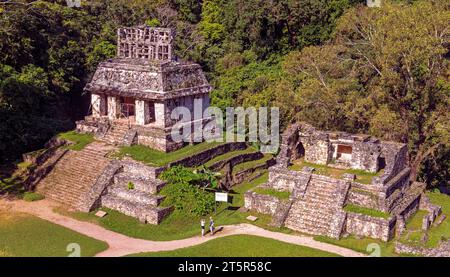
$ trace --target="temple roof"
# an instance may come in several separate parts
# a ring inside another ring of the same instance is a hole
[[[169,99],[191,95],[210,93],[211,88],[200,66],[196,63],[172,60],[171,51],[172,33],[167,29],[141,26],[133,28],[119,28],[118,33],[118,57],[100,63],[90,83],[86,85],[85,90],[92,93],[113,95],[138,98],[138,99],[157,100]]]
[[[164,61],[153,61],[137,59],[112,59],[105,62],[100,63],[95,73],[91,82],[87,84],[85,90],[94,93],[103,94],[101,93],[146,99],[167,99],[191,95],[209,93],[211,88],[199,64],[186,62]]]

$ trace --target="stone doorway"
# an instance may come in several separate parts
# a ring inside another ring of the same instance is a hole
[[[130,118],[134,118],[135,116],[135,101],[133,98],[127,97],[121,97],[120,101],[121,111],[121,117],[129,119]]]

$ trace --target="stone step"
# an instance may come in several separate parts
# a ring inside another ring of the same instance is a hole
[[[76,208],[82,203],[85,197],[109,163],[109,161],[103,156],[109,151],[101,144],[94,142],[81,151],[70,151],[57,163],[53,169],[37,186],[37,191],[49,198],[70,206]]]
[[[137,204],[143,204],[151,206],[156,207],[163,201],[165,197],[163,196],[152,195],[150,194],[136,189],[130,190],[122,186],[119,186],[115,185],[109,188],[108,189],[108,195],[110,194],[119,198],[121,198],[134,203]]]
[[[329,226],[320,226],[315,223],[307,222],[302,223],[298,222],[293,222],[289,220],[290,221],[286,221],[285,226],[290,229],[300,232],[315,235],[325,235],[329,232],[328,231]]]

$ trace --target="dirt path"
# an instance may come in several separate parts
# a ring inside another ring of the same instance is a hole
[[[180,240],[168,241],[151,241],[133,238],[111,231],[92,223],[80,221],[74,219],[57,213],[52,210],[59,205],[48,200],[44,200],[36,202],[12,201],[0,200],[0,208],[15,212],[27,213],[65,227],[82,234],[107,243],[110,248],[96,255],[98,257],[115,257],[144,252],[151,252],[168,251],[198,245],[217,238],[233,235],[239,235],[243,234],[259,236],[284,242],[308,247],[348,257],[363,257],[364,254],[348,249],[333,245],[316,241],[312,237],[292,235],[269,231],[250,224],[243,224],[224,226],[223,230],[214,236],[209,236],[203,237],[199,236]]]

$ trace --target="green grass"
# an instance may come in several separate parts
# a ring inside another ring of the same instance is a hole
[[[407,220],[406,227],[408,230],[421,230],[422,226],[423,218],[429,213],[426,211],[420,210],[416,212],[416,214]]]
[[[391,217],[392,216],[388,213],[381,211],[368,208],[355,205],[351,204],[347,204],[344,208],[345,211],[350,212],[366,215],[374,217],[382,218],[387,219]]]
[[[389,257],[400,256],[393,251],[395,247],[393,242],[383,242],[380,240],[369,238],[355,238],[354,236],[350,236],[346,238],[342,238],[339,240],[323,236],[315,236],[314,239],[318,241],[327,243],[335,245],[354,250],[358,252],[363,253],[368,255],[372,253],[369,246],[377,244],[380,248],[380,257]]]
[[[222,155],[216,157],[204,164],[206,166],[204,167],[209,167],[213,165],[218,162],[227,160],[236,156],[244,154],[248,154],[253,153],[258,151],[251,147],[248,147],[247,149],[229,152]]]
[[[279,191],[274,189],[268,188],[262,188],[258,187],[253,191],[259,194],[268,195],[273,196],[281,200],[285,200],[289,199],[290,195],[290,193],[286,191]]]
[[[294,164],[289,167],[289,169],[297,171],[301,171],[305,166],[315,168],[315,174],[321,175],[328,176],[333,178],[342,179],[344,174],[356,174],[356,182],[363,184],[371,184],[373,177],[381,175],[383,172],[382,170],[376,173],[366,171],[362,170],[350,169],[342,169],[336,168],[326,165],[321,165],[307,162],[302,159],[294,161]]]
[[[212,240],[196,246],[180,249],[173,251],[168,251],[152,253],[142,253],[130,256],[141,257],[338,257],[338,255],[302,246],[286,243],[271,239],[247,235],[232,235],[234,236],[225,237]]]
[[[68,148],[68,149],[76,151],[80,151],[84,149],[87,145],[95,141],[93,135],[89,134],[81,134],[74,131],[70,131],[68,132],[59,134],[58,136],[59,138],[67,140],[72,142],[74,143],[66,147]]]
[[[198,144],[186,146],[178,150],[173,152],[167,153],[153,149],[149,147],[141,145],[135,145],[127,147],[121,147],[118,152],[114,155],[119,158],[126,156],[133,158],[135,160],[143,162],[150,165],[157,166],[163,166],[175,161],[194,155],[217,146],[223,144],[218,142],[206,142]]]
[[[436,247],[441,240],[446,240],[450,239],[450,196],[440,193],[434,193],[428,192],[426,195],[428,196],[432,203],[438,205],[442,207],[442,213],[446,215],[447,217],[439,226],[435,227],[433,226],[428,232],[428,236],[429,236],[428,240],[426,244],[427,247]]]
[[[21,257],[62,257],[67,256],[71,253],[66,251],[68,245],[72,243],[76,243],[80,245],[81,249],[81,256],[93,256],[98,253],[107,249],[108,245],[105,243],[85,236],[68,229],[41,219],[31,216],[18,214],[0,213],[0,256]]]
[[[32,202],[41,200],[45,198],[44,196],[38,193],[32,192],[25,192],[22,197],[23,200],[28,202]]]
[[[200,218],[209,218],[209,215],[203,217],[189,216],[179,211],[175,211],[170,215],[159,225],[142,224],[136,219],[112,210],[106,209],[101,209],[109,213],[105,218],[99,218],[95,216],[95,211],[90,213],[74,212],[58,209],[57,212],[73,217],[79,220],[88,221],[100,225],[107,229],[133,237],[158,241],[163,241],[174,240],[192,237],[200,234]],[[213,213],[210,215],[213,216],[217,226],[229,225],[243,223],[251,223],[266,229],[276,231],[288,233],[292,233],[292,231],[286,228],[279,228],[268,226],[271,222],[271,216],[259,214],[252,212],[241,212],[236,209],[244,205],[244,193],[253,188],[267,181],[268,177],[268,172],[251,182],[245,182],[242,184],[234,187],[230,194],[232,198],[232,202],[227,210],[228,205],[224,203],[217,206],[217,214]],[[255,222],[250,222],[245,218],[252,214],[260,218]]]
[[[431,192],[427,192],[426,194],[430,199],[432,203],[438,205],[442,207],[442,213],[448,217],[437,227],[432,225],[430,229],[426,231],[422,231],[422,222],[424,217],[429,212],[425,211],[419,211],[410,218],[407,223],[407,232],[406,230],[400,239],[401,243],[410,244],[416,246],[420,246],[430,248],[434,248],[438,246],[441,241],[450,239],[450,224],[449,220],[450,216],[450,196],[444,194]],[[428,238],[424,243],[422,239],[426,233]]]
[[[243,163],[241,163],[233,167],[233,173],[235,174],[242,171],[259,166],[263,165],[268,161],[273,158],[273,155],[269,154],[265,154],[263,158],[258,160],[250,161]]]

